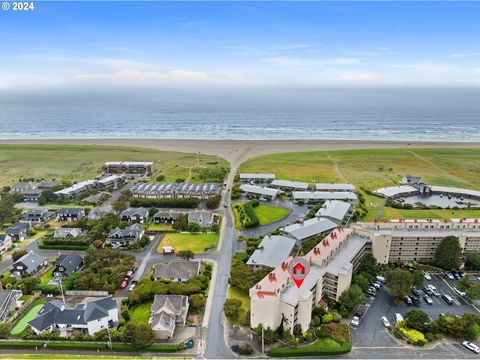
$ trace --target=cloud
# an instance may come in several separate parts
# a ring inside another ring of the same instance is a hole
[[[471,52],[467,53],[458,53],[450,54],[449,57],[456,58],[463,58],[476,56],[480,55],[480,53],[474,52]]]
[[[351,65],[358,64],[360,61],[356,58],[328,58],[324,59],[318,58],[307,58],[285,57],[270,57],[268,58],[263,58],[262,61],[278,67],[310,67],[330,65]]]
[[[479,75],[480,75],[480,68],[475,68],[477,69],[473,69],[473,73]]]

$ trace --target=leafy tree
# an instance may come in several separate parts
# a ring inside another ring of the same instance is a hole
[[[466,252],[466,259],[465,264],[468,270],[479,270],[480,268],[480,251],[470,251]]]
[[[459,241],[457,237],[453,236],[447,236],[440,243],[435,251],[434,256],[434,262],[436,266],[449,270],[458,269],[460,265],[460,259],[462,250]]]
[[[391,270],[386,273],[386,283],[390,290],[393,295],[399,298],[404,296],[408,294],[413,284],[413,274],[406,270],[401,269],[397,268]]]
[[[465,292],[467,297],[472,300],[476,300],[480,299],[480,284],[475,283],[471,281],[470,277],[467,273],[464,278],[460,279],[457,284],[457,288],[460,290]]]
[[[273,343],[277,341],[279,336],[278,331],[274,330],[273,330],[269,327],[265,329],[264,328],[263,335],[265,343],[265,344],[269,344]],[[257,337],[260,339],[262,338],[262,328],[263,328],[261,324],[259,324],[254,330]]]
[[[353,309],[365,299],[365,295],[362,290],[357,284],[353,284],[350,288],[344,291],[341,295],[339,299],[340,303],[340,310],[343,315],[349,314]]]
[[[7,322],[2,322],[4,323],[0,323],[0,339],[5,339],[9,337],[10,336],[11,324]]]
[[[323,315],[322,319],[322,323],[324,324],[328,324],[332,322],[334,318],[332,313],[328,312],[324,315]]]
[[[191,250],[181,250],[176,253],[177,258],[178,257],[180,257],[187,261],[194,258],[195,255],[193,251]]]
[[[217,196],[210,197],[207,199],[206,204],[207,208],[210,209],[216,209],[219,205],[221,200],[221,196],[219,195],[215,195]]]
[[[424,312],[420,310],[414,310],[407,312],[404,317],[405,325],[408,328],[414,329],[419,331],[421,332],[425,332],[427,328],[427,324],[428,324],[430,320],[427,314]]]
[[[296,324],[293,329],[293,335],[296,337],[300,337],[302,334],[302,328],[300,324]]]
[[[26,276],[19,280],[16,285],[24,294],[30,295],[35,287],[40,283],[39,279],[37,277],[31,276]]]
[[[363,273],[359,273],[358,275],[354,276],[353,281],[353,283],[358,285],[362,290],[362,291],[366,292],[368,289],[370,285],[370,282],[366,275]]]
[[[196,222],[189,222],[187,226],[188,233],[189,232],[193,233],[200,232],[202,230],[201,226]]]
[[[190,303],[189,309],[193,310],[191,311],[195,313],[196,313],[204,307],[205,303],[205,297],[201,294],[193,294],[189,296],[189,305]]]
[[[27,254],[27,250],[23,249],[21,249],[13,251],[12,256],[11,254],[13,262],[15,262],[23,256]]]
[[[369,280],[373,279],[373,278],[379,274],[379,266],[376,259],[373,255],[372,253],[368,252],[364,254],[360,260],[360,263],[358,269],[359,272],[364,274],[369,277]]]
[[[152,344],[154,339],[153,332],[151,328],[148,324],[140,323],[136,324],[132,322],[128,322],[125,326],[123,330],[122,337],[122,341],[126,343],[130,343],[140,348],[145,347]]]
[[[419,270],[416,270],[412,272],[413,278],[413,286],[417,287],[418,288],[422,288],[424,285],[424,277],[423,272]]]
[[[186,231],[188,226],[188,214],[181,214],[174,223],[173,222],[172,228],[177,231]]]
[[[224,308],[223,306],[224,312],[226,317],[231,320],[233,319],[237,319],[240,313],[240,312],[242,305],[242,301],[238,299],[227,299],[224,304]]]

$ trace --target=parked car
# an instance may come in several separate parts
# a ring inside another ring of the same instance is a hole
[[[404,302],[408,305],[413,305],[412,299],[408,296],[404,296],[403,301],[404,299]]]
[[[464,347],[473,352],[477,354],[479,354],[480,352],[480,347],[470,342],[466,341],[465,340],[462,344]]]
[[[376,291],[371,290],[373,289],[368,289],[366,293],[371,296],[376,296]]]
[[[430,296],[429,295],[425,295],[424,298],[425,302],[429,305],[433,305],[433,302]]]
[[[355,327],[359,326],[360,320],[360,318],[356,316],[354,316],[351,321],[350,324],[351,326]]]
[[[451,305],[453,304],[453,300],[449,295],[445,294],[443,294],[442,297],[445,301],[446,303],[447,301],[447,304]]]
[[[453,288],[456,293],[460,296],[464,297],[466,294],[465,292],[460,290],[456,287]]]
[[[449,279],[450,280],[454,280],[454,276],[449,272],[446,272],[445,275],[445,277]]]
[[[459,272],[452,272],[455,279],[459,280],[460,278],[461,280],[461,276]]]
[[[412,299],[413,304],[418,307],[422,306],[421,305],[421,301],[418,298],[414,297]]]
[[[412,288],[411,291],[414,296],[418,298],[418,297],[422,297],[420,296],[422,295],[418,289],[414,288]]]
[[[135,273],[137,269],[136,265],[135,267],[134,265],[131,270],[134,274]]]
[[[136,284],[132,283],[129,288],[128,291],[131,292],[136,286]]]
[[[391,327],[391,325],[387,317],[386,316],[382,316],[381,319],[382,324],[383,322],[384,327],[390,329]]]
[[[425,280],[430,281],[432,279],[429,273],[428,272],[424,272],[424,276]]]
[[[123,289],[127,286],[128,282],[129,281],[123,280],[120,285],[120,288]]]
[[[225,208],[229,207],[228,206],[227,203],[224,203],[223,206]]]
[[[380,289],[381,285],[380,283],[376,282],[371,282],[370,285],[374,287],[376,289]]]
[[[429,284],[427,285],[426,285],[432,292],[434,296],[440,296],[440,294],[437,289],[434,285]]]
[[[458,275],[459,274],[461,278],[464,278],[465,274],[463,271],[458,271]]]
[[[399,313],[395,313],[395,323],[398,324],[400,322],[404,321],[404,320],[403,316]]]
[[[433,296],[433,291],[427,286],[426,285],[423,289],[424,293],[429,296]]]

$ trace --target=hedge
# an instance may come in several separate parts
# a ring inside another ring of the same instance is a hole
[[[91,243],[91,241],[87,239],[71,239],[53,238],[47,239],[49,238],[44,238],[42,242],[46,245],[62,245],[73,246],[71,245],[78,246],[89,246]]]
[[[347,353],[351,351],[351,343],[341,343],[334,340],[330,338],[323,338],[318,340],[311,344],[299,347],[293,348],[286,347],[282,348],[272,348],[270,354],[271,357],[297,357],[314,356],[337,355]]]
[[[129,201],[131,207],[145,207],[149,208],[153,207],[160,208],[195,208],[199,206],[200,200],[198,199],[192,198],[160,199],[150,199],[130,197]]]
[[[153,344],[146,347],[138,348],[131,344],[121,343],[112,343],[112,351],[121,352],[159,352],[170,353],[180,351],[180,345],[164,344]],[[61,350],[72,349],[76,349],[96,351],[98,350],[102,351],[106,351],[110,350],[106,343],[78,342],[66,342],[48,341],[48,345],[47,348]],[[47,341],[0,341],[0,348],[22,349],[27,348],[36,348],[34,347],[42,348]]]
[[[255,213],[253,208],[257,206],[258,206],[258,201],[250,201],[246,203],[243,206],[245,213],[249,219],[244,225],[246,229],[255,227],[259,226],[259,220]]]
[[[81,251],[86,250],[91,246],[89,245],[48,245],[41,241],[38,245],[39,249],[54,250],[76,250]]]

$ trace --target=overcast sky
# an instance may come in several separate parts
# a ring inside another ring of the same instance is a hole
[[[0,11],[0,89],[51,87],[113,86],[174,86],[202,87],[225,86],[233,87],[266,86],[306,87],[323,86],[480,86],[480,2],[457,3],[411,2],[398,3],[388,2],[335,2],[278,3],[232,2],[193,3],[141,2],[35,2],[35,11]]]

